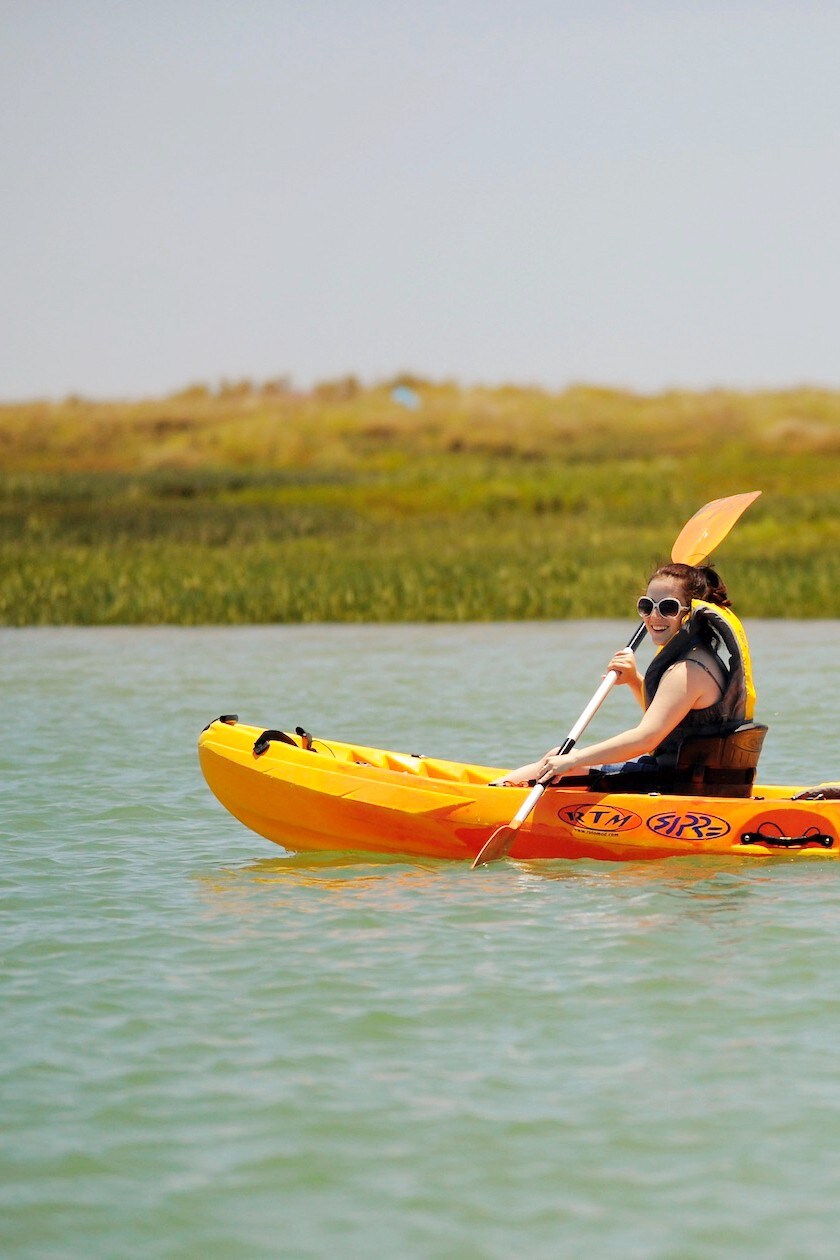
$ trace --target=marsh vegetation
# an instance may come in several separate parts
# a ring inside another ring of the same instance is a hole
[[[582,386],[557,393],[525,388],[470,389],[411,380],[366,388],[350,377],[300,394],[282,380],[258,388],[246,382],[138,402],[31,402],[0,407],[0,621],[6,625],[58,624],[468,620],[626,616],[650,567],[666,555],[682,524],[708,499],[757,488],[764,494],[732,533],[718,559],[743,616],[838,617],[840,606],[840,393],[805,389],[773,393],[668,393],[652,397]],[[413,391],[414,407],[398,401],[400,382]]]

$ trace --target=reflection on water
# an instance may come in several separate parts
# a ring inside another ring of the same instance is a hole
[[[337,894],[349,901],[365,895],[368,890],[386,891],[392,901],[406,887],[429,890],[452,870],[452,864],[430,860],[406,861],[397,857],[376,857],[367,861],[355,854],[337,853],[318,854],[293,854],[200,873],[196,878],[203,891],[218,897],[247,901],[251,889],[273,889],[285,896],[305,888],[316,889],[327,894]]]

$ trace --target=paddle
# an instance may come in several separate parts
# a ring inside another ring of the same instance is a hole
[[[761,492],[756,490],[711,501],[702,507],[684,526],[673,546],[671,556],[673,562],[695,565],[703,562],[726,537],[738,519]],[[546,785],[537,783],[509,824],[501,826],[494,831],[473,862],[473,869],[506,856],[522,824],[528,817],[546,789]],[[614,671],[609,671],[559,749],[560,754],[569,753],[613,686],[618,676]],[[633,651],[646,635],[646,628],[642,623],[628,641],[627,647]]]

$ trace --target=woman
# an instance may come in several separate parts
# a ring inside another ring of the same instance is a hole
[[[723,733],[752,716],[754,698],[748,649],[742,628],[733,613],[725,585],[713,568],[669,563],[658,568],[648,582],[646,594],[638,600],[638,609],[657,654],[643,677],[638,670],[633,652],[625,648],[614,655],[607,668],[617,673],[617,684],[629,686],[644,710],[638,725],[610,738],[560,755],[557,748],[497,780],[498,784],[517,785],[539,782],[544,784],[597,765],[607,772],[672,768],[684,736]]]

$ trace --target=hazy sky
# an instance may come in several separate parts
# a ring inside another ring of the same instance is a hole
[[[546,0],[0,0],[0,398],[156,395],[194,382],[289,375],[301,385],[351,372],[370,382],[407,369],[435,378],[564,386],[577,380],[649,390],[675,387],[840,385],[840,2]]]

